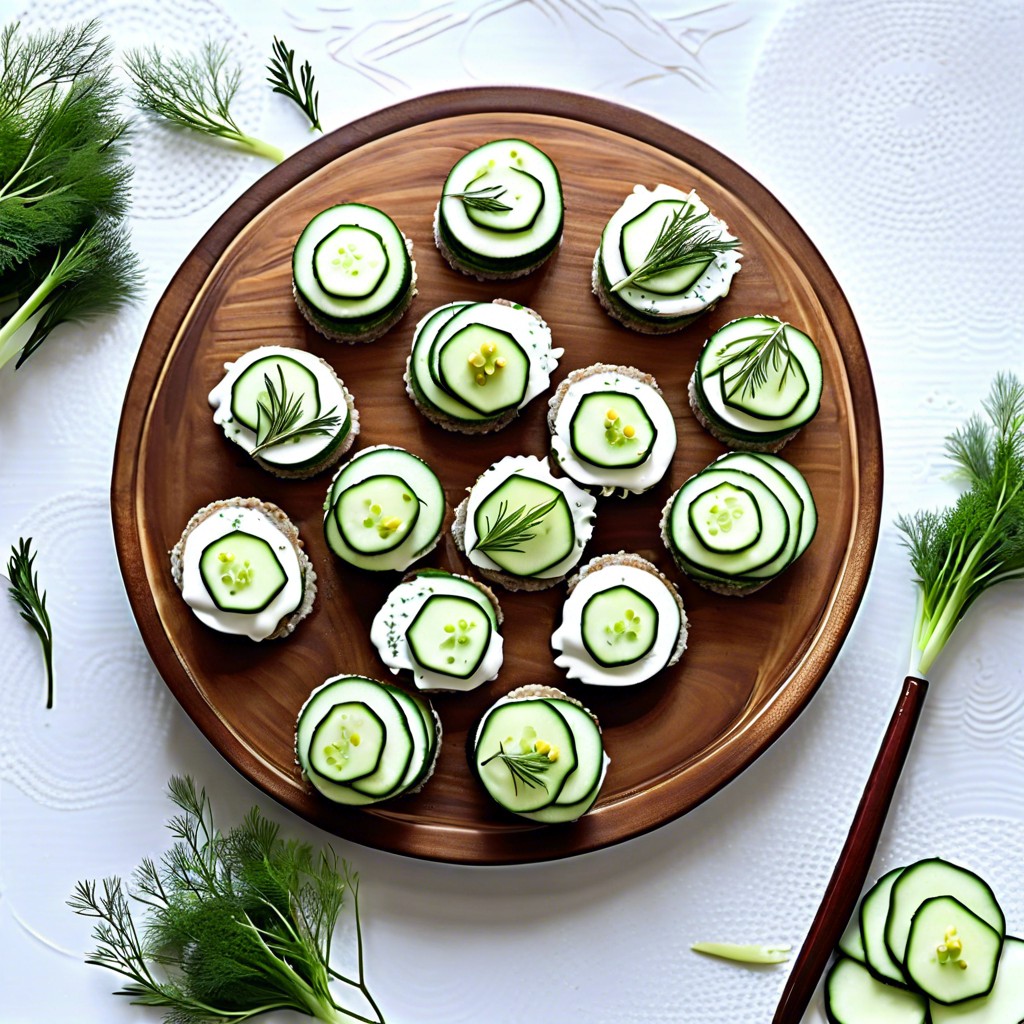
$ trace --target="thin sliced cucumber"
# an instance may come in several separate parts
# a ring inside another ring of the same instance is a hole
[[[444,594],[435,594],[427,599],[408,628],[406,636],[412,658],[424,669],[462,679],[472,676],[478,669],[487,651],[491,637],[491,620],[479,603],[471,598]]]
[[[282,376],[291,402],[301,401],[302,420],[311,420],[319,416],[321,410],[319,387],[315,374],[295,358],[278,354],[258,359],[246,368],[238,377],[231,390],[231,413],[234,419],[254,432],[258,430],[261,404],[266,405],[269,400],[267,380],[279,391]]]
[[[692,209],[692,204],[681,200],[668,199],[655,201],[642,212],[628,221],[622,227],[619,242],[622,261],[630,275],[646,261],[655,243],[679,210],[688,211]],[[643,280],[643,289],[661,295],[677,295],[686,291],[703,275],[713,261],[711,258],[684,265]]]
[[[385,683],[384,686],[400,705],[405,713],[413,740],[413,755],[406,773],[398,787],[398,792],[404,792],[417,786],[432,767],[438,742],[438,724],[433,712],[426,700],[417,696],[409,694],[395,686]]]
[[[825,1001],[826,1015],[830,1024],[929,1024],[928,1000],[921,994],[892,986],[878,980],[862,964],[848,957],[842,957],[833,964],[826,977],[825,986]]]
[[[632,664],[644,657],[651,650],[657,637],[659,626],[659,616],[656,607],[647,597],[625,584],[596,592],[584,605],[581,617],[581,636],[587,652],[600,665],[610,667]]]
[[[441,389],[483,417],[492,418],[521,405],[525,397],[530,373],[530,361],[527,354],[511,334],[481,323],[470,323],[447,336],[437,351],[437,375],[434,381]]]
[[[464,191],[477,197],[491,199],[494,203],[480,204],[472,202],[465,204],[467,216],[475,224],[484,229],[500,232],[520,232],[532,228],[543,208],[545,201],[544,187],[538,178],[518,167],[494,165],[490,167],[470,183]],[[490,206],[502,206],[508,209],[495,209]]]
[[[266,609],[287,583],[287,575],[273,548],[266,540],[235,529],[209,543],[200,554],[199,570],[202,581],[216,607],[223,611],[253,614]]]
[[[498,614],[492,601],[479,585],[469,578],[436,569],[421,569],[416,572],[415,581],[439,584],[439,592],[447,593],[466,598],[477,603],[490,620],[491,628],[496,631],[499,627]]]
[[[859,913],[854,912],[837,944],[837,948],[840,953],[862,964],[866,963],[866,957],[860,927]]]
[[[420,513],[420,502],[408,483],[400,477],[392,474],[382,474],[369,477],[341,491],[334,500],[333,513],[339,531],[346,544],[358,553],[372,556],[390,551],[405,541],[415,526]]]
[[[613,391],[588,393],[581,399],[570,421],[569,435],[572,451],[580,458],[591,465],[604,468],[625,469],[642,465],[649,457],[658,434],[657,428],[637,397]]]
[[[933,1002],[930,1007],[932,1024],[1020,1024],[1024,1019],[1024,939],[1006,936],[996,976],[991,992],[987,995],[948,1006]]]
[[[604,751],[600,728],[590,713],[572,701],[556,697],[545,698],[565,720],[572,733],[577,759],[576,769],[569,775],[555,802],[562,806],[574,806],[589,796],[603,773]]]
[[[891,955],[885,943],[886,920],[888,915],[890,898],[893,886],[904,869],[896,868],[882,876],[862,899],[860,910],[860,927],[864,948],[867,969],[877,978],[889,984],[905,986],[906,981],[900,965]]]
[[[389,257],[382,238],[377,232],[357,225],[341,224],[317,243],[313,255],[313,270],[316,281],[325,293],[339,299],[361,299],[370,296],[379,287],[389,268]]]
[[[757,500],[748,489],[724,480],[700,494],[690,503],[687,513],[690,527],[704,547],[710,551],[726,554],[736,554],[746,550],[757,543],[762,533],[762,520]]]
[[[315,727],[310,741],[309,760],[311,769],[324,779],[339,783],[348,783],[372,774],[378,769],[386,741],[386,727],[378,715],[364,702],[350,701],[334,705]]]
[[[816,505],[810,488],[801,471],[778,455],[758,452],[753,454],[764,463],[773,468],[786,478],[800,499],[802,507],[798,542],[793,558],[798,558],[806,551],[815,535],[818,521]],[[737,469],[742,465],[737,462]]]

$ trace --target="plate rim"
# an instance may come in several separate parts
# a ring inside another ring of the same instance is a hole
[[[881,427],[873,380],[863,339],[846,295],[813,241],[773,193],[737,162],[701,140],[659,118],[627,105],[581,93],[530,86],[464,87],[424,94],[367,114],[315,140],[253,183],[215,220],[176,269],[150,316],[126,389],[116,440],[110,487],[112,525],[119,566],[133,615],[159,675],[194,723],[232,767],[274,799],[308,821],[347,840],[418,859],[479,866],[532,863],[569,857],[615,845],[656,829],[696,808],[751,765],[791,726],[821,686],[848,635],[866,590],[880,531],[883,476]],[[303,812],[279,787],[280,778],[240,741],[188,672],[163,624],[146,573],[139,527],[138,480],[143,433],[134,427],[143,421],[180,330],[211,271],[239,234],[263,208],[328,163],[370,143],[400,131],[445,118],[486,114],[529,114],[562,118],[612,131],[694,164],[727,187],[720,173],[743,182],[743,198],[770,222],[779,219],[786,223],[787,242],[805,268],[812,263],[816,295],[843,344],[843,366],[848,384],[857,489],[846,553],[813,637],[773,696],[742,731],[754,740],[718,746],[721,770],[717,781],[676,811],[645,818],[623,834],[595,837],[575,829],[578,840],[545,845],[526,841],[514,851],[491,855],[459,856],[435,851],[430,843],[409,846],[405,816],[376,813],[372,837],[334,829]]]

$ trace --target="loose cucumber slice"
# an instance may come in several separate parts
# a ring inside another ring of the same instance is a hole
[[[365,703],[352,701],[334,705],[315,727],[310,741],[309,760],[311,769],[325,779],[339,783],[350,782],[370,775],[377,770],[386,741],[386,727],[377,714]]]
[[[837,944],[837,948],[840,953],[862,964],[866,963],[866,956],[860,928],[859,913],[854,913]]]
[[[628,273],[632,273],[645,262],[652,248],[678,211],[682,210],[684,214],[693,208],[691,203],[677,200],[657,200],[622,226],[619,243],[622,260]],[[667,271],[643,280],[643,289],[661,295],[677,295],[685,291],[699,279],[712,263],[713,259],[706,259]]]
[[[287,578],[284,568],[270,544],[266,540],[241,531],[235,530],[218,538],[207,545],[200,555],[199,570],[202,581],[216,607],[225,612],[256,613],[268,607],[285,586]]]
[[[987,994],[994,982],[1002,948],[1003,935],[952,896],[937,896],[924,901],[914,914],[908,936],[904,965],[904,972],[910,982],[935,1002],[949,1005]]]
[[[333,514],[342,537],[351,549],[361,554],[374,555],[390,551],[404,542],[416,525],[420,512],[420,502],[407,482],[397,475],[382,474],[370,477],[341,491],[334,502]]]
[[[518,408],[525,398],[530,370],[530,359],[511,334],[484,324],[471,323],[446,338],[437,351],[437,375],[434,381],[441,389],[483,417],[493,418],[510,409]]]
[[[472,676],[480,665],[487,651],[491,637],[491,620],[478,602],[469,598],[454,595],[436,594],[428,598],[409,627],[406,635],[410,651],[415,661],[425,669],[462,679]]]
[[[508,209],[491,209],[491,203],[479,204],[471,201],[465,204],[467,216],[475,224],[488,230],[500,232],[520,232],[532,228],[544,205],[545,199],[544,187],[539,179],[521,168],[495,165],[490,167],[467,185],[463,192],[472,197],[492,200],[494,205],[504,206]]]
[[[577,767],[577,755],[572,731],[563,716],[551,702],[540,698],[505,701],[489,710],[478,730],[473,761],[478,776],[493,799],[503,807],[517,813],[535,811],[556,802],[568,778]]]
[[[938,858],[929,858],[908,866],[892,887],[885,931],[885,943],[893,958],[904,963],[913,917],[925,901],[937,895],[949,896],[958,900],[995,930],[1001,938],[1005,935],[1005,917],[989,885],[973,872]]]
[[[949,1006],[939,1003],[932,1003],[930,1007],[932,1024],[1020,1024],[1024,1019],[1024,939],[1007,936],[1004,942],[995,981],[989,994]]]
[[[629,586],[620,585],[596,593],[587,601],[582,610],[581,633],[585,649],[598,664],[609,667],[631,664],[641,659],[651,650],[657,637],[659,625],[659,616],[655,605],[645,596]]]
[[[886,922],[892,888],[904,869],[896,868],[882,876],[862,899],[860,910],[860,928],[865,954],[866,966],[875,977],[884,982],[905,987],[906,981],[900,965],[891,955],[885,941]]]
[[[588,394],[581,399],[570,421],[569,434],[572,451],[586,462],[598,467],[620,469],[641,466],[649,457],[658,434],[657,428],[641,403],[635,396],[614,391],[603,391]]]
[[[270,355],[255,361],[240,374],[231,390],[231,413],[234,419],[254,432],[258,431],[262,405],[266,406],[269,400],[267,379],[279,390],[282,376],[291,402],[301,401],[301,421],[314,419],[320,415],[321,409],[319,387],[314,373],[296,359],[282,355]]]
[[[482,541],[497,522],[517,509],[528,511],[555,501],[555,505],[530,528],[527,536],[510,548],[480,547],[479,540],[477,547],[502,569],[515,575],[530,576],[539,574],[567,558],[573,551],[576,540],[573,518],[564,494],[559,488],[547,483],[517,474],[509,477],[482,500],[476,510],[474,522],[477,537]]]
[[[920,994],[891,986],[879,981],[861,964],[843,956],[832,965],[825,979],[825,1006],[827,1019],[832,1024],[929,1024],[928,1000]]]
[[[313,254],[313,271],[316,280],[325,293],[343,299],[360,299],[371,295],[379,286],[389,268],[389,258],[382,238],[377,232],[355,225],[343,224],[332,231],[316,244]]]

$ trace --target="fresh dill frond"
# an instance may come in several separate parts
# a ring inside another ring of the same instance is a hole
[[[789,325],[777,320],[775,325],[768,324],[762,331],[733,340],[724,346],[719,362],[723,377],[723,385],[727,399],[738,395],[752,397],[769,382],[769,373],[774,372],[778,377],[778,390],[782,390],[791,371],[794,358],[784,329]],[[734,367],[734,372],[729,376],[726,371]]]
[[[237,94],[241,80],[241,66],[228,64],[228,53],[225,45],[206,39],[197,55],[175,52],[165,56],[157,46],[131,50],[126,55],[126,70],[135,87],[135,98],[140,108],[177,126],[223,140],[251,154],[266,157],[279,164],[284,158],[283,150],[249,135],[240,128],[231,113],[230,107]]]
[[[909,551],[918,589],[918,605],[914,632],[911,674],[926,674],[954,630],[974,602],[985,591],[998,584],[1024,578],[1024,384],[1012,373],[999,373],[983,406],[986,416],[975,415],[946,439],[946,452],[968,487],[953,506],[938,511],[924,510],[909,516],[901,514],[895,522]]]
[[[677,207],[670,216],[666,216],[653,243],[643,261],[629,274],[610,288],[613,293],[676,269],[710,261],[725,252],[736,248],[740,243],[735,239],[725,239],[713,228],[706,226],[708,214],[689,204]]]
[[[294,68],[295,51],[275,36],[273,42],[273,54],[267,70],[271,73],[267,80],[273,87],[273,91],[289,98],[300,108],[310,122],[311,130],[322,131],[318,111],[319,91],[315,92],[314,75],[309,60],[305,61],[300,70],[299,80],[296,79]]]
[[[492,526],[490,517],[485,515],[486,532],[474,543],[473,550],[492,551],[502,551],[522,553],[520,545],[534,539],[536,535],[533,530],[558,503],[557,497],[546,503],[530,507],[521,506],[508,513],[508,503],[502,500],[499,504],[496,518]]]
[[[508,212],[513,208],[500,200],[507,190],[499,185],[493,185],[452,193],[445,193],[442,198],[458,199],[468,208],[489,212]]]
[[[9,594],[18,607],[21,616],[37,634],[42,647],[47,680],[46,693],[46,709],[52,709],[54,701],[53,639],[51,622],[46,607],[46,592],[39,587],[38,574],[34,568],[36,553],[31,551],[32,538],[20,538],[17,546],[13,548],[8,562],[7,573],[9,584]]]
[[[506,753],[503,744],[499,743],[499,750],[481,763],[481,768],[498,758],[509,771],[513,780],[514,793],[517,795],[520,783],[528,789],[541,789],[547,792],[547,782],[544,776],[554,763],[548,755],[535,750],[519,753]]]
[[[332,1024],[348,1021],[383,1024],[384,1018],[366,985],[357,877],[330,847],[316,854],[309,844],[281,838],[279,826],[253,807],[239,825],[222,834],[215,826],[208,796],[189,777],[174,777],[169,784],[170,797],[180,810],[167,824],[176,842],[159,860],[144,859],[127,887],[119,878],[107,878],[99,889],[94,881],[79,882],[68,904],[75,912],[96,921],[93,932],[97,946],[86,962],[109,968],[129,980],[116,994],[127,995],[136,1003],[166,1008],[165,1020],[181,1024],[238,1021],[272,1010],[293,1010]],[[330,965],[332,937],[347,896],[351,896],[356,928],[357,971],[351,978]],[[332,980],[359,990],[369,1012],[344,1008],[330,990]],[[134,919],[133,905],[147,915],[140,925]]]
[[[258,411],[256,437],[256,444],[250,453],[252,457],[272,446],[305,436],[326,435],[343,421],[333,407],[328,413],[302,423],[303,393],[292,395],[288,391],[282,368],[278,365],[279,388],[267,374],[263,374],[267,395],[266,401],[261,397],[257,403]]]

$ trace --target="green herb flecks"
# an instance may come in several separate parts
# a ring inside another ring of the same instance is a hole
[[[355,1021],[383,1024],[382,1015],[365,982],[357,877],[330,847],[315,855],[310,844],[280,838],[279,827],[253,808],[240,825],[223,834],[215,828],[207,795],[188,778],[174,777],[169,784],[170,797],[181,810],[167,824],[176,841],[158,862],[145,858],[127,888],[119,878],[79,882],[68,904],[78,914],[96,920],[92,935],[98,945],[86,961],[113,970],[128,980],[117,992],[139,1004],[165,1008],[165,1020],[177,1024],[240,1021],[271,1010],[293,1010],[332,1024]],[[356,977],[345,976],[330,966],[332,938],[347,893],[352,894],[357,950]],[[348,1010],[336,1001],[329,988],[332,979],[359,990],[368,1011]],[[134,905],[147,916],[140,926],[133,918]]]
[[[499,750],[481,763],[481,768],[497,759],[509,770],[513,781],[514,793],[517,794],[520,783],[528,789],[541,789],[547,792],[547,783],[544,776],[556,759],[550,756],[550,751],[542,752],[535,749],[519,753],[507,753],[499,742]]]
[[[700,211],[690,203],[676,209],[672,215],[665,218],[651,247],[641,264],[625,277],[610,288],[613,293],[676,269],[712,260],[727,251],[734,249],[740,244],[738,240],[722,238],[715,228],[705,226],[708,214]]]
[[[489,212],[507,212],[512,210],[511,206],[501,202],[501,198],[506,194],[507,190],[498,184],[474,189],[468,189],[462,192],[445,193],[442,198],[458,199],[468,208]]]
[[[770,964],[786,962],[790,959],[789,954],[792,948],[790,945],[758,945],[712,942],[696,942],[689,947],[695,952],[711,955],[738,962],[753,964]]]
[[[323,132],[318,113],[319,92],[315,91],[313,71],[308,60],[303,63],[297,81],[294,68],[295,51],[275,36],[273,43],[273,55],[267,69],[270,73],[267,80],[273,87],[273,91],[289,98],[300,108],[310,122],[312,130]]]
[[[490,551],[501,551],[522,553],[521,545],[535,538],[534,529],[558,503],[557,497],[548,502],[531,507],[521,506],[509,513],[507,501],[499,502],[497,516],[492,526],[490,517],[485,515],[486,532],[474,543],[473,550]]]
[[[302,423],[302,412],[303,394],[299,393],[293,396],[288,391],[282,368],[278,365],[279,389],[267,374],[263,374],[267,395],[265,401],[262,397],[257,401],[258,413],[255,446],[249,454],[255,456],[273,446],[305,436],[326,435],[343,421],[333,407],[328,413]]]
[[[12,551],[7,568],[10,596],[18,606],[21,616],[37,634],[42,647],[47,679],[46,709],[52,708],[54,701],[53,645],[52,627],[46,607],[46,593],[39,588],[38,573],[34,571],[36,553],[30,551],[32,540],[22,538]]]
[[[198,54],[172,53],[166,56],[155,46],[129,51],[126,55],[126,69],[135,87],[135,98],[140,108],[181,127],[226,141],[251,154],[265,157],[279,164],[285,157],[281,149],[247,134],[239,127],[229,109],[240,87],[241,66],[229,66],[226,47],[207,39]]]
[[[725,394],[727,398],[742,397],[755,397],[759,389],[767,385],[772,373],[778,378],[778,391],[782,390],[792,369],[794,358],[786,333],[787,324],[777,320],[775,325],[767,324],[762,331],[733,340],[723,347],[719,365],[722,371]],[[726,372],[733,366],[736,370],[730,375]]]
[[[983,406],[988,421],[977,413],[946,439],[946,452],[969,487],[953,506],[937,511],[922,510],[910,516],[902,515],[895,522],[908,549],[918,588],[918,605],[913,639],[911,675],[925,675],[974,600],[996,584],[1024,578],[1024,384],[1012,373],[999,373]]]

